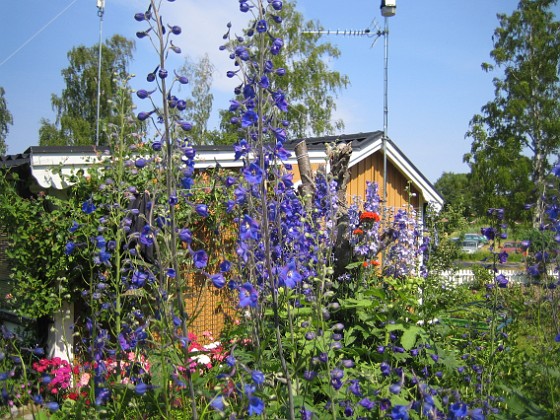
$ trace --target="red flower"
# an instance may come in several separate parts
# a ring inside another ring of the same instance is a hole
[[[376,260],[371,260],[369,261],[364,261],[362,265],[367,268],[369,266],[379,266],[380,264],[380,262]]]
[[[363,235],[364,233],[365,232],[361,229],[359,228],[355,228],[357,229],[354,229],[353,234],[356,235]]]
[[[380,221],[380,217],[377,213],[373,212],[369,212],[365,211],[367,212],[362,212],[360,215],[360,221],[369,221],[378,222]]]

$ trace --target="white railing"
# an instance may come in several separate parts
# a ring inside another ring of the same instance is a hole
[[[473,271],[469,269],[461,269],[461,270],[441,272],[440,276],[444,279],[444,284],[449,286],[473,283],[476,281]],[[529,283],[531,279],[524,270],[499,270],[495,275],[502,274],[512,283],[523,284]],[[551,275],[555,274],[552,271],[548,273]]]

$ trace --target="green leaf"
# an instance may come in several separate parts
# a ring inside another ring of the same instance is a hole
[[[408,351],[408,350],[412,349],[416,342],[416,338],[418,334],[422,331],[422,329],[416,326],[411,326],[411,327],[404,331],[404,332],[401,338],[401,345],[404,349]]]
[[[354,269],[362,266],[363,264],[363,262],[355,262],[348,264],[345,268],[348,270]]]

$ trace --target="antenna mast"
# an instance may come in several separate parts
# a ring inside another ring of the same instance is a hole
[[[387,155],[386,142],[388,138],[388,37],[389,33],[388,24],[388,17],[393,17],[396,13],[396,0],[381,0],[381,13],[384,18],[384,31],[379,30],[375,19],[372,23],[376,30],[369,28],[362,30],[328,30],[306,31],[301,32],[305,34],[339,35],[346,36],[366,36],[375,39],[370,47],[373,47],[378,39],[382,36],[384,37],[384,89],[383,112],[383,134],[382,141],[383,163],[383,201],[387,203]]]

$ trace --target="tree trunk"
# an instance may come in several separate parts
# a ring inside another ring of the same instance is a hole
[[[337,183],[337,190],[338,212],[336,218],[336,225],[334,228],[336,232],[336,237],[333,249],[335,278],[347,271],[345,268],[351,261],[352,257],[348,228],[348,209],[346,199],[346,194],[347,188],[350,178],[350,174],[348,166],[352,151],[351,144],[340,143],[334,147],[327,146],[327,155],[329,159],[330,169],[330,173],[332,177]],[[312,204],[312,198],[315,193],[315,189],[314,177],[305,140],[303,140],[295,146],[295,151],[302,183],[299,190],[304,200],[307,211],[311,210]]]
[[[314,177],[305,140],[301,140],[295,147],[295,151],[297,159],[300,176],[302,183],[299,189],[300,194],[303,198],[306,210],[310,213],[312,206],[312,198],[315,192]]]

